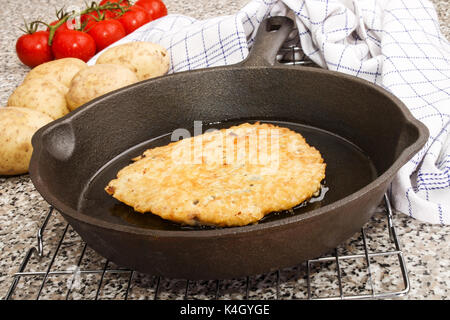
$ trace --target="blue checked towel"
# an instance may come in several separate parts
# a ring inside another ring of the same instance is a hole
[[[391,92],[403,101],[415,117],[424,123],[430,130],[430,137],[424,148],[400,170],[390,187],[389,195],[395,209],[425,222],[450,225],[450,140],[449,136],[450,98],[450,45],[440,32],[435,9],[429,1],[423,0],[275,0],[253,0],[234,15],[217,17],[201,21],[181,15],[170,15],[147,24],[114,44],[116,45],[132,41],[146,41],[159,43],[170,51],[171,66],[169,72],[175,72],[237,63],[247,56],[260,22],[267,16],[285,15],[292,9],[298,27],[302,49],[307,56],[322,67],[359,77],[381,86]],[[89,63],[95,63],[96,56]]]

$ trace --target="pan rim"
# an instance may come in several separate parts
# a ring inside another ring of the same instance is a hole
[[[383,88],[363,79],[335,71],[326,70],[313,67],[288,67],[276,64],[275,66],[263,66],[245,67],[245,69],[290,70],[297,72],[310,72],[332,76],[362,84],[371,89],[387,97],[395,103],[405,119],[405,123],[414,127],[418,133],[417,140],[404,149],[390,167],[374,180],[359,190],[343,198],[324,206],[296,216],[288,216],[279,220],[243,226],[203,230],[162,230],[150,229],[113,223],[81,213],[65,204],[45,188],[39,173],[39,162],[42,144],[42,137],[46,131],[58,124],[69,121],[76,118],[78,114],[94,106],[96,102],[127,90],[131,87],[143,85],[149,82],[156,82],[170,78],[207,72],[217,72],[223,70],[229,71],[238,69],[243,70],[242,66],[236,65],[215,67],[211,68],[180,72],[147,80],[119,89],[97,98],[67,115],[43,127],[36,132],[32,140],[34,149],[30,163],[29,171],[31,179],[37,190],[45,200],[63,215],[92,226],[113,231],[158,238],[203,238],[236,236],[254,232],[258,232],[287,226],[325,214],[333,210],[339,209],[352,202],[364,196],[393,177],[408,160],[423,147],[427,140],[429,135],[427,127],[421,122],[415,118],[401,100]]]

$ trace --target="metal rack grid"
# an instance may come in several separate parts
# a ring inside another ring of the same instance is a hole
[[[283,269],[267,274],[240,279],[205,281],[203,282],[178,279],[166,279],[158,276],[144,275],[129,269],[120,268],[97,254],[88,256],[87,251],[91,249],[79,238],[74,242],[79,249],[77,256],[72,257],[76,264],[69,268],[54,270],[56,260],[67,239],[69,232],[75,233],[68,224],[59,224],[62,233],[57,240],[51,242],[52,249],[44,250],[44,235],[50,220],[59,218],[54,214],[55,210],[51,206],[37,234],[37,246],[29,249],[13,279],[5,299],[142,299],[293,299],[308,299],[312,300],[329,299],[371,299],[401,296],[408,293],[410,286],[404,257],[394,228],[392,211],[387,195],[385,198],[384,217],[376,217],[374,223],[380,224],[384,219],[387,225],[387,237],[376,247],[388,247],[392,249],[383,251],[373,250],[368,243],[367,229],[371,228],[371,223],[366,224],[359,234],[329,254],[306,262],[298,266]],[[352,264],[364,276],[359,283],[353,283],[353,290],[348,290],[348,273],[355,277],[355,272],[344,272]],[[398,263],[387,262],[383,265],[389,269],[383,272],[384,279],[378,277],[374,267],[374,259],[384,260],[394,258]],[[322,290],[317,288],[313,282],[324,273],[329,287]],[[360,252],[339,253],[344,246],[355,248],[355,242],[361,242]],[[97,268],[84,267],[82,262],[86,260],[96,260]],[[398,282],[395,288],[378,289],[381,283],[390,283]],[[34,263],[37,270],[26,271]],[[44,256],[48,262],[39,265]],[[118,280],[120,285],[107,285]],[[45,292],[54,290],[54,293]],[[303,286],[298,284],[303,281]]]
[[[137,272],[119,267],[101,257],[88,247],[67,223],[58,223],[63,234],[53,239],[45,246],[54,248],[44,253],[44,234],[50,221],[57,218],[51,206],[37,234],[37,246],[29,249],[13,279],[5,299],[143,299],[312,299],[370,299],[396,297],[408,294],[410,287],[405,261],[393,222],[393,213],[387,196],[385,194],[383,212],[382,216],[377,215],[356,235],[331,253],[315,259],[307,261],[297,266],[280,270],[264,275],[250,276],[240,279],[205,281],[201,282],[178,279],[166,279],[158,276],[144,275]],[[304,54],[298,45],[298,32],[293,32],[278,56],[279,62],[289,65],[305,64],[314,65]],[[381,225],[384,220],[387,237],[380,237],[380,230],[373,236],[368,236],[367,232],[374,224]],[[69,255],[74,263],[64,268],[55,267],[55,261],[64,255]],[[68,239],[72,242],[72,246],[79,248],[77,252],[59,254]],[[372,245],[367,241],[377,239]]]

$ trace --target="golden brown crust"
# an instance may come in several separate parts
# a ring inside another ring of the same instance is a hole
[[[311,197],[320,187],[321,182],[325,176],[325,164],[319,152],[314,148],[308,145],[301,135],[288,129],[268,124],[243,124],[175,142],[168,145],[147,150],[131,164],[119,171],[117,178],[111,181],[105,189],[111,195],[142,213],[150,212],[168,220],[191,225],[200,224],[222,226],[241,226],[256,222],[271,212],[289,209]]]

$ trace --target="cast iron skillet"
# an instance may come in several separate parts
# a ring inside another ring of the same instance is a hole
[[[141,82],[100,97],[38,131],[32,141],[34,149],[30,166],[31,179],[43,197],[61,213],[89,246],[115,263],[141,272],[175,278],[196,279],[222,279],[262,273],[297,264],[307,259],[316,257],[334,248],[357,232],[370,217],[397,171],[424,145],[428,134],[426,127],[414,118],[399,100],[384,90],[363,80],[343,74],[310,67],[287,67],[275,62],[277,52],[293,28],[292,20],[282,17],[273,17],[262,23],[250,55],[245,61],[236,65],[179,73]],[[230,228],[187,228],[161,219],[151,214],[139,214],[107,195],[103,188],[130,159],[150,147],[167,144],[174,129],[181,128],[192,129],[194,121],[202,121],[205,127],[228,127],[233,124],[258,120],[289,127],[303,134],[309,143],[319,149],[327,164],[324,197],[288,212],[272,213],[255,225]]]

